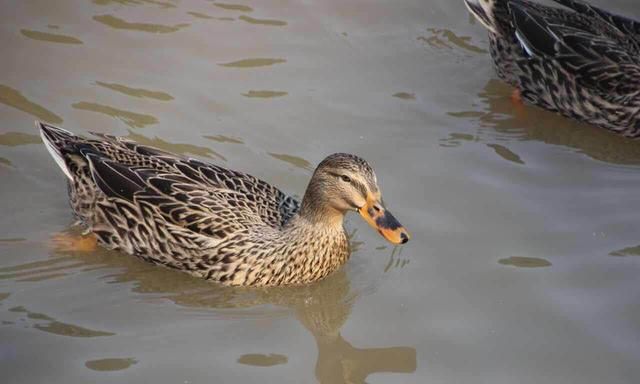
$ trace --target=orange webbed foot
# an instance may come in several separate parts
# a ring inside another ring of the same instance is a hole
[[[51,245],[55,250],[63,252],[94,252],[97,248],[97,238],[92,234],[81,236],[83,235],[77,235],[66,233],[56,233],[51,237],[50,242]]]
[[[511,98],[512,102],[517,106],[522,106],[524,103],[522,97],[521,91],[517,88],[512,91]]]
[[[517,88],[512,91],[511,96],[511,101],[513,105],[513,109],[516,117],[521,118],[525,118],[527,117],[525,105],[522,95],[522,92]]]

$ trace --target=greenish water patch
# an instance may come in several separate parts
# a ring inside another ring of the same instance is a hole
[[[190,24],[165,25],[150,23],[136,23],[128,22],[112,15],[100,15],[92,17],[94,20],[113,28],[124,30],[131,30],[152,33],[158,33],[162,34],[175,32],[181,29],[188,27]]]
[[[12,243],[23,242],[27,240],[24,238],[0,238],[0,244],[5,243]]]
[[[206,14],[198,12],[188,12],[186,13],[197,18],[209,20],[231,21],[235,20],[234,18],[230,17],[216,17],[210,16]]]
[[[463,111],[459,112],[447,112],[448,115],[459,118],[467,118],[471,119],[478,118],[485,116],[485,113],[477,111]]]
[[[29,319],[40,320],[55,321],[54,319],[46,315],[41,313],[30,312],[29,311],[27,315]]]
[[[246,5],[239,4],[219,3],[214,3],[214,5],[218,7],[226,10],[230,10],[246,12],[252,12],[253,10],[252,8]]]
[[[434,48],[445,48],[452,49],[456,47],[472,53],[485,54],[487,53],[487,51],[471,43],[471,37],[467,36],[458,36],[453,31],[446,29],[429,28],[428,31],[432,34],[428,37],[419,36],[418,40],[422,41]]]
[[[288,92],[282,91],[260,90],[251,90],[246,93],[242,94],[243,96],[251,98],[271,98],[280,97],[284,96],[288,94]]]
[[[148,125],[158,124],[158,119],[153,116],[119,109],[105,105],[87,102],[80,102],[72,105],[73,108],[81,110],[96,112],[117,118],[132,128],[143,128]]]
[[[411,93],[403,92],[398,92],[400,93],[396,93],[392,96],[405,100],[415,100],[415,95]]]
[[[441,147],[459,147],[462,143],[466,141],[470,142],[477,141],[476,136],[470,134],[462,133],[450,133],[448,137],[439,140]]]
[[[287,62],[283,59],[273,58],[251,58],[249,59],[245,59],[227,63],[217,64],[224,67],[245,68],[249,68],[266,66],[270,66],[272,65]]]
[[[499,156],[504,159],[514,163],[524,165],[524,161],[519,156],[509,149],[504,146],[497,144],[487,144],[487,147],[492,148],[495,152]]]
[[[54,113],[39,105],[31,101],[24,96],[17,90],[8,86],[0,84],[0,103],[4,104],[34,116],[39,119],[50,123],[57,124],[62,123],[63,119]]]
[[[254,18],[244,15],[241,16],[237,18],[239,19],[249,23],[258,25],[279,26],[286,26],[287,22],[279,20],[271,19],[258,19]]]
[[[54,279],[61,277],[67,276],[69,274],[65,273],[54,273],[52,274],[47,274],[30,277],[23,278],[17,279],[14,281],[21,282],[37,282]]]
[[[311,163],[301,157],[285,154],[267,153],[272,157],[290,164],[296,167],[307,170],[312,170]]]
[[[181,154],[188,154],[211,158],[216,157],[222,160],[226,161],[226,158],[209,148],[190,144],[176,143],[171,143],[163,140],[157,137],[151,138],[129,131],[128,138],[142,144],[155,147],[161,149],[174,153]]]
[[[0,134],[0,145],[12,147],[17,146],[33,144],[38,144],[42,143],[40,136],[37,135],[18,132],[8,132],[6,133]]]
[[[548,267],[552,265],[549,261],[541,258],[525,257],[521,257],[515,256],[512,257],[501,259],[498,262],[503,265],[513,266],[521,268],[535,268]]]
[[[238,358],[237,362],[241,364],[262,367],[267,367],[277,365],[285,364],[288,362],[288,358],[284,355],[278,354],[246,354]]]
[[[616,251],[610,253],[609,255],[612,256],[620,257],[633,256],[640,256],[640,246],[636,246],[632,247],[629,247]]]
[[[150,98],[163,101],[169,101],[174,99],[171,95],[165,92],[148,90],[140,88],[134,88],[119,84],[115,83],[107,83],[99,81],[95,81],[97,85],[107,88],[120,93],[139,98]]]
[[[470,141],[475,141],[476,139],[476,137],[475,136],[471,134],[459,133],[451,133],[450,136],[450,138],[455,140]]]
[[[204,136],[205,138],[221,143],[222,143],[243,144],[245,143],[240,139],[236,138],[234,138],[222,135],[216,135],[214,136]]]
[[[88,338],[110,336],[115,335],[115,333],[93,330],[75,325],[56,321],[54,321],[47,324],[38,324],[34,325],[34,328],[48,333],[64,336],[82,338]]]
[[[133,365],[137,363],[137,360],[133,358],[104,358],[106,359],[90,360],[85,362],[85,366],[90,369],[96,371],[117,371],[126,369]]]
[[[141,4],[141,1],[137,0],[93,0],[93,3],[99,5],[137,5]]]
[[[188,14],[198,18],[205,19],[214,19],[214,17],[202,13],[196,12],[187,12]]]
[[[81,40],[71,36],[50,33],[30,30],[22,29],[21,34],[29,38],[36,40],[56,43],[67,44],[84,44]]]
[[[126,5],[130,6],[148,4],[154,4],[159,6],[163,8],[174,8],[177,6],[171,3],[154,0],[93,0],[93,3],[100,5]]]
[[[43,324],[36,324],[32,327],[50,333],[64,336],[86,338],[90,337],[111,336],[115,333],[93,330],[71,324],[59,322],[47,315],[40,313],[32,312],[21,306],[17,306],[9,309],[10,312],[19,313],[25,313],[28,319],[46,321],[49,323]]]

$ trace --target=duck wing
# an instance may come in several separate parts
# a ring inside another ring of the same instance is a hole
[[[181,228],[193,233],[206,236],[218,243],[234,233],[244,230],[253,225],[264,225],[257,214],[253,214],[247,207],[234,207],[241,196],[219,189],[206,188],[177,173],[170,173],[138,166],[125,165],[94,153],[86,153],[96,186],[107,198],[97,204],[97,208],[101,210],[106,223],[118,230],[127,230],[141,225],[154,228]],[[166,222],[173,225],[157,225]]]
[[[105,204],[101,205],[110,223],[122,229],[135,225],[134,221],[148,215],[164,218],[167,222],[200,234],[221,239],[233,232],[257,225],[280,228],[299,210],[299,202],[268,183],[250,175],[139,144],[125,138],[95,133],[100,139],[86,139],[60,128],[39,122],[43,139],[49,150],[72,183],[82,190],[100,190],[107,198]]]
[[[632,37],[636,42],[640,42],[640,22],[628,17],[617,15],[579,0],[553,0],[555,2],[593,19],[598,19],[616,28],[623,34]]]
[[[623,98],[636,96],[640,90],[640,67],[634,47],[615,27],[581,13],[549,8],[544,13],[531,7],[525,2],[511,0],[509,5],[516,30],[516,36],[530,57],[541,57],[547,60],[553,60],[579,83],[588,88],[594,88],[606,95],[615,95]],[[563,3],[579,3],[574,1],[557,1]]]
[[[235,233],[257,226],[265,226],[278,228],[296,212],[299,205],[296,200],[286,195],[272,186],[251,176],[194,160],[169,157],[163,159],[164,167],[151,168],[146,165],[130,164],[145,162],[128,160],[128,164],[113,159],[93,150],[82,150],[89,162],[92,176],[96,185],[116,208],[106,214],[122,216],[130,215],[118,206],[123,204],[142,214],[161,217],[168,222],[202,235],[222,240]]]

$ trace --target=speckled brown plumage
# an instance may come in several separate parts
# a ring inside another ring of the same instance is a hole
[[[353,155],[337,154],[327,157],[317,168],[311,180],[302,204],[269,184],[252,176],[196,160],[175,155],[121,138],[97,134],[98,139],[86,139],[59,128],[39,123],[44,142],[56,161],[67,175],[71,207],[86,229],[95,234],[101,245],[137,256],[145,260],[228,285],[270,286],[307,283],[321,279],[337,269],[349,259],[349,243],[343,227],[344,213],[363,206],[367,194],[379,193],[374,172],[365,161]]]
[[[466,5],[475,17],[489,30],[490,50],[496,71],[499,77],[520,90],[525,101],[574,119],[596,125],[629,137],[640,137],[640,23],[627,17],[616,15],[578,0],[553,0],[564,7],[552,7],[525,0],[465,0]]]

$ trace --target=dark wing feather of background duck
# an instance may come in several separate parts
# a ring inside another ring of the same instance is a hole
[[[589,88],[598,89],[606,96],[615,95],[622,97],[637,92],[640,87],[640,66],[629,44],[625,44],[622,37],[617,36],[612,32],[614,27],[600,24],[580,14],[558,9],[557,13],[549,12],[543,14],[529,7],[526,2],[512,1],[510,5],[517,37],[526,52],[532,57],[540,56],[554,60],[574,76],[577,81]]]
[[[617,15],[589,4],[582,1],[572,0],[554,0],[555,2],[572,9],[579,13],[583,14],[587,16],[596,17],[609,24],[616,27],[621,32],[632,37],[637,43],[640,43],[640,22],[624,16]]]

